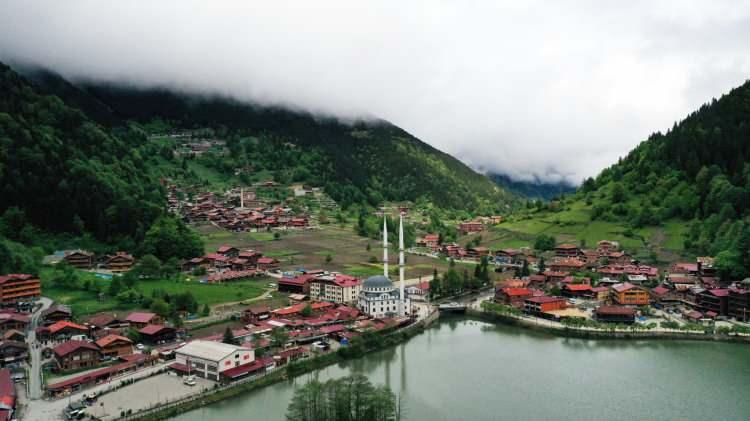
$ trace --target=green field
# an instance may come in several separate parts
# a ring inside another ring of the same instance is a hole
[[[159,289],[171,294],[190,291],[201,306],[206,304],[210,306],[227,302],[234,302],[257,297],[265,291],[265,286],[268,282],[268,278],[258,278],[257,280],[217,284],[202,284],[194,280],[141,280],[135,288],[145,296],[150,297],[154,290]],[[138,308],[138,304],[124,304],[111,297],[98,298],[96,292],[79,289],[62,288],[52,285],[51,280],[54,276],[54,270],[50,268],[44,268],[41,273],[44,295],[51,298],[57,302],[71,306],[76,317],[103,311],[126,311]],[[89,280],[99,285],[103,292],[109,288],[110,280],[99,278],[89,272],[77,271],[82,281]]]

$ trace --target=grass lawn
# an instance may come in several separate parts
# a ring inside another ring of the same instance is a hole
[[[171,294],[189,291],[193,294],[201,307],[205,304],[212,305],[243,300],[257,297],[263,293],[269,278],[258,278],[257,280],[218,284],[202,284],[196,281],[154,280],[142,280],[136,285],[136,289],[144,295],[150,297],[154,290],[159,289]],[[95,292],[78,289],[62,288],[52,285],[51,280],[54,276],[54,268],[44,268],[41,272],[41,277],[43,284],[43,295],[51,298],[57,302],[71,306],[75,316],[84,315],[107,311],[125,311],[138,308],[138,304],[122,303],[111,297],[105,297],[100,300]],[[101,291],[106,291],[109,287],[111,280],[99,278],[89,272],[77,271],[82,281],[88,280],[99,285]]]

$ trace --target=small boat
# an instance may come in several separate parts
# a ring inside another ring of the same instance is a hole
[[[440,304],[438,308],[440,312],[465,312],[467,306],[463,304],[461,304],[457,302],[450,302],[452,303]]]

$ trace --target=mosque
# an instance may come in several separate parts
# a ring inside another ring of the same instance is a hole
[[[404,273],[404,247],[403,224],[403,215],[400,215],[399,224],[399,289],[395,288],[388,275],[388,255],[387,224],[384,216],[383,237],[384,256],[383,256],[384,274],[370,277],[364,281],[359,297],[359,309],[372,317],[380,318],[383,317],[404,316],[410,314],[410,300],[405,298]]]

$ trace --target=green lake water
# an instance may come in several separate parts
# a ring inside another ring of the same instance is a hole
[[[323,380],[355,372],[362,373],[378,384],[385,383],[402,396],[405,418],[409,421],[442,420],[750,420],[750,345],[691,341],[663,341],[587,340],[557,337],[512,327],[495,325],[462,318],[451,318],[440,323],[402,345],[312,373],[292,381],[280,383],[184,414],[176,418],[181,421],[225,420],[282,421],[295,386],[314,375]]]

